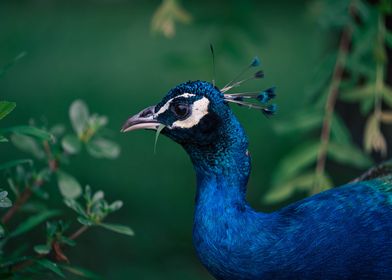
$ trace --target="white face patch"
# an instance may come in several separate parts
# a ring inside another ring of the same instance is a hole
[[[190,116],[184,120],[179,120],[174,122],[171,127],[174,128],[190,128],[198,124],[201,119],[207,114],[208,114],[208,108],[210,101],[205,97],[202,98],[194,102],[192,106],[192,111]]]
[[[188,93],[184,93],[184,94],[177,96],[168,100],[160,109],[155,115],[155,117],[159,115],[167,110],[168,110],[170,105],[173,100],[178,98],[183,97],[187,98],[195,96],[195,94]]]

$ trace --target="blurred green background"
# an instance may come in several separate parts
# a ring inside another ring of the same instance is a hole
[[[93,229],[78,240],[78,247],[66,251],[72,262],[96,272],[107,279],[212,279],[196,258],[191,240],[195,182],[191,163],[182,149],[164,137],[160,137],[156,154],[153,153],[154,133],[141,131],[121,135],[119,129],[127,117],[150,105],[156,104],[170,88],[183,81],[199,79],[212,80],[212,61],[208,44],[214,44],[216,56],[216,78],[218,86],[222,86],[232,78],[256,55],[260,56],[266,76],[264,80],[248,82],[241,90],[255,90],[274,85],[278,87],[279,114],[271,119],[266,119],[258,112],[233,107],[249,135],[253,166],[249,187],[248,200],[258,210],[271,211],[260,199],[268,188],[272,172],[277,163],[300,139],[294,135],[285,136],[277,135],[273,129],[273,123],[283,117],[302,109],[307,100],[306,88],[329,38],[318,25],[317,6],[311,1],[185,1],[181,4],[194,18],[190,24],[177,24],[175,37],[169,38],[151,32],[151,19],[161,1],[89,0],[51,1],[47,0],[25,1],[1,0],[0,5],[0,64],[4,65],[23,51],[27,54],[0,81],[0,99],[17,102],[17,110],[2,122],[2,126],[25,124],[31,119],[44,120],[51,124],[68,123],[68,107],[74,99],[84,99],[91,110],[109,116],[113,139],[122,145],[121,158],[114,160],[94,160],[85,153],[73,160],[73,165],[64,167],[84,184],[89,184],[95,189],[103,189],[110,200],[121,199],[126,205],[109,220],[131,226],[136,234],[133,238]],[[1,162],[23,155],[10,144],[2,144],[0,148]],[[54,204],[61,203],[61,196],[54,190],[50,201]]]

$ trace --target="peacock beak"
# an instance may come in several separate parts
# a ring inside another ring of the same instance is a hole
[[[160,123],[156,120],[154,116],[154,112],[155,106],[150,106],[137,114],[131,117],[126,121],[121,130],[121,132],[127,132],[135,130],[144,129],[150,129],[155,130],[159,127]]]

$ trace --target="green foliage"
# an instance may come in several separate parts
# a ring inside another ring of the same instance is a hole
[[[87,106],[83,101],[77,100],[70,106],[70,114],[71,124],[75,133],[65,133],[64,125],[57,125],[49,129],[45,126],[39,126],[34,123],[28,126],[16,126],[0,129],[1,133],[7,135],[15,147],[35,158],[38,162],[31,159],[17,159],[6,162],[0,163],[0,171],[4,171],[10,190],[14,193],[16,203],[12,204],[7,191],[0,189],[0,208],[9,208],[4,214],[0,226],[0,275],[8,278],[39,274],[50,272],[62,278],[66,277],[66,272],[88,278],[97,279],[95,274],[83,269],[67,265],[59,265],[63,262],[69,262],[64,250],[66,246],[76,246],[75,239],[91,226],[96,226],[127,235],[132,236],[134,232],[127,226],[107,223],[102,221],[110,214],[120,209],[124,203],[117,201],[109,204],[105,199],[103,191],[97,191],[93,195],[88,185],[83,194],[85,205],[78,204],[77,200],[82,194],[82,188],[77,179],[63,170],[65,165],[70,163],[72,157],[81,152],[82,145],[85,145],[90,155],[96,158],[117,158],[120,153],[120,147],[114,142],[105,138],[101,133],[108,121],[106,117],[95,114],[90,114]],[[57,180],[60,194],[63,198],[66,205],[79,214],[76,219],[82,226],[71,235],[67,233],[71,223],[53,219],[62,215],[62,211],[48,208],[42,201],[47,201],[49,197],[48,193],[44,190],[44,186],[51,182],[54,176]],[[42,223],[46,223],[46,243],[32,246],[35,256],[26,255],[25,243],[20,243],[20,248],[12,254],[4,250],[4,246],[12,239],[22,236],[25,238],[32,230],[37,229]],[[21,209],[29,211],[30,216],[19,221],[15,228],[10,228],[8,222]],[[15,103],[2,101],[0,105],[0,112],[1,120],[15,108]],[[1,143],[8,140],[1,135]]]
[[[325,159],[362,169],[369,167],[372,163],[369,154],[373,151],[385,156],[387,152],[386,140],[381,129],[381,123],[392,124],[392,115],[381,107],[382,103],[392,107],[392,89],[385,84],[386,46],[391,46],[391,32],[385,29],[385,17],[390,11],[390,1],[382,1],[377,5],[372,5],[363,0],[347,1],[333,1],[318,1],[323,7],[323,13],[320,17],[323,28],[334,31],[338,30],[337,35],[341,36],[339,45],[330,50],[325,59],[318,68],[315,77],[314,85],[310,86],[310,93],[316,101],[318,110],[300,112],[285,121],[281,121],[276,124],[276,131],[282,133],[300,132],[308,139],[308,143],[299,145],[281,161],[273,176],[273,186],[270,193],[266,196],[265,201],[269,203],[274,203],[288,198],[297,191],[312,193],[328,188],[333,185],[325,168]],[[349,130],[334,109],[336,97],[343,102],[357,103],[367,119],[363,139],[364,151],[353,143]]]
[[[88,153],[92,156],[98,158],[103,158],[114,159],[118,157],[120,153],[120,147],[114,142],[104,137],[101,132],[108,122],[107,116],[101,116],[97,114],[90,114],[88,107],[82,100],[77,100],[72,103],[69,112],[70,120],[75,133],[76,134],[68,134],[64,136],[61,142],[62,147],[68,154],[78,154],[81,150],[83,144],[85,145]]]

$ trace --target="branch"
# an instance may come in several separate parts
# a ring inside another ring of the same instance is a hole
[[[25,188],[19,197],[15,202],[11,208],[4,214],[1,220],[3,224],[6,224],[14,215],[20,208],[23,205],[29,200],[33,192],[32,193],[32,189],[30,186],[26,186]],[[47,159],[50,172],[53,173],[58,169],[58,161],[54,158],[49,144],[48,141],[44,141],[43,144]],[[35,180],[34,184],[32,185],[35,187],[41,187],[44,183],[44,181],[40,180]]]
[[[320,137],[321,144],[318,155],[316,169],[316,178],[315,183],[312,190],[312,193],[317,193],[321,191],[319,181],[320,176],[324,174],[326,160],[330,136],[331,124],[336,102],[339,92],[340,85],[343,77],[344,70],[346,63],[352,37],[352,27],[349,23],[344,29],[342,33],[339,45],[339,49],[337,59],[334,68],[331,82],[329,87],[327,100],[325,108],[325,112],[322,129]],[[352,14],[352,5],[350,5],[350,11]]]
[[[27,260],[16,265],[11,269],[12,272],[16,272],[21,270],[32,265],[38,260],[47,256],[47,254],[37,254],[34,258]],[[52,246],[55,256],[57,260],[67,261],[68,263],[68,258],[63,254],[60,246],[62,246],[56,241],[52,242]],[[86,231],[89,227],[84,225],[81,227],[68,237],[69,239],[74,240],[76,239]]]

